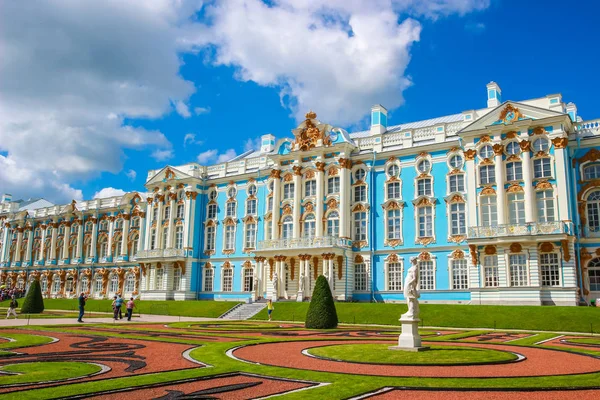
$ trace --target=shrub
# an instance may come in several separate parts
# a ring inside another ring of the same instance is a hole
[[[335,305],[329,285],[326,278],[321,275],[317,279],[309,307],[306,317],[305,327],[315,329],[329,329],[336,328],[338,323],[338,319]]]
[[[31,284],[28,290],[21,309],[21,313],[28,314],[33,314],[42,313],[44,309],[44,303],[42,295],[40,282],[36,278]]]

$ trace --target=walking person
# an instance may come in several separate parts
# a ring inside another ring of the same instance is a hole
[[[127,301],[126,308],[127,312],[126,317],[127,315],[127,321],[131,321],[131,319],[134,307],[135,307],[134,299],[132,296],[128,302]]]
[[[118,318],[118,311],[119,311],[117,307],[117,297],[116,294],[113,298],[113,302],[111,304],[113,311],[113,316],[114,320],[117,320]]]
[[[124,301],[120,294],[117,295],[116,305],[118,308],[118,319],[122,319],[122,308]]]
[[[77,322],[81,323],[85,322],[82,320],[84,313],[84,309],[87,298],[84,292],[81,292],[81,293],[78,299],[79,312],[79,316]]]
[[[274,309],[274,307],[271,299],[269,299],[267,303],[268,320],[271,321],[272,319],[272,313]]]
[[[14,295],[13,295],[9,304],[9,306],[6,318],[7,319],[9,318],[11,314],[14,315],[15,319],[19,318],[18,317],[16,311],[17,306],[18,308],[18,303]]]

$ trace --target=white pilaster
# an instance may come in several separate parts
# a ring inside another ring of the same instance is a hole
[[[535,201],[533,189],[533,174],[531,166],[531,157],[529,147],[528,147],[522,152],[523,158],[524,191],[525,207],[525,217],[526,223],[531,223],[535,221],[535,215],[534,211]]]
[[[51,224],[52,228],[51,251],[50,250],[51,255],[51,259],[54,259],[56,252],[57,237],[58,231],[58,224],[53,223]]]
[[[29,237],[27,245],[26,253],[25,257],[25,261],[31,261],[33,257],[32,253],[32,249],[34,240],[34,236],[33,238],[34,233],[33,230],[30,230],[29,233]]]
[[[144,248],[139,250],[147,249],[146,250],[150,249],[150,236],[151,231],[153,210],[153,206],[151,201],[150,200],[147,204],[146,213],[146,222],[143,239],[144,243]],[[141,239],[140,242],[142,241]]]
[[[349,238],[350,236],[350,186],[350,168],[351,160],[347,159],[340,159],[340,212],[340,227],[339,236],[345,238]]]
[[[300,213],[301,209],[301,188],[302,178],[301,174],[300,167],[295,167],[294,170],[293,183],[294,181],[294,195],[293,218],[294,222],[293,229],[293,238],[299,238],[301,229]]]
[[[175,200],[176,196],[175,193],[169,193],[168,195],[170,200],[169,203],[170,212],[169,215],[169,221],[168,225],[169,227],[169,231],[166,244],[167,248],[173,248],[173,240],[175,228],[174,223],[174,217],[176,213],[175,206]]]
[[[124,256],[123,257],[127,255],[127,247],[129,232],[130,220],[130,216],[129,214],[125,214],[124,216],[123,214],[123,223],[121,243],[121,251],[120,256]]]
[[[42,234],[41,238],[40,249],[41,259],[44,259],[45,255],[45,248],[46,234],[46,230],[47,226],[42,224],[41,226],[42,230]],[[8,234],[8,232],[6,232],[5,236],[5,240]],[[6,248],[6,245],[3,245],[3,249]]]
[[[466,157],[466,167],[467,203],[467,222],[469,227],[474,227],[478,226],[477,219],[477,201],[476,188],[477,184],[476,177],[476,171],[474,158],[470,157]]]
[[[98,222],[97,218],[94,218],[92,227],[92,231],[91,248],[90,256],[94,258],[97,256],[97,246],[98,226]]]
[[[77,233],[77,234],[76,257],[83,262],[85,262],[85,260],[81,260],[82,254],[82,248],[84,239],[84,235],[85,225],[83,222],[83,217],[81,218],[81,222],[79,225],[79,229]],[[91,281],[90,284],[91,286]]]
[[[334,279],[333,260],[334,259],[330,257],[327,261],[328,263],[328,279],[331,290],[333,291],[334,283],[333,279]]]
[[[506,216],[506,196],[504,188],[505,182],[504,166],[503,162],[502,151],[495,148],[494,151],[497,151],[495,158],[495,177],[497,188],[496,192],[497,194],[497,219],[498,217],[497,225],[503,225],[507,223]]]
[[[143,214],[144,216],[140,216],[139,230],[139,234],[138,247],[137,251],[139,252],[143,250],[144,249],[145,241],[148,235],[148,231],[146,228],[146,220],[145,216],[147,214]]]
[[[569,216],[568,191],[567,193],[568,186],[566,178],[567,175],[566,164],[565,148],[563,147],[561,142],[554,141],[555,143],[555,170],[558,205],[558,211],[559,219],[563,221],[570,220]]]
[[[272,233],[271,237],[273,241],[279,239],[279,232],[280,210],[281,186],[280,174],[280,170],[273,170],[271,175],[273,178],[273,200],[272,221],[271,230],[272,228]]]
[[[317,163],[316,184],[316,205],[316,237],[321,237],[325,234],[323,232],[324,200],[324,169],[325,165],[322,161]]]
[[[107,246],[108,246],[107,250],[107,254],[108,258],[113,256],[113,251],[112,247],[114,236],[114,227],[115,217],[111,217],[109,220],[109,228]]]
[[[11,261],[21,261],[21,252],[20,250],[22,245],[23,235],[23,228],[19,227],[18,229],[17,227],[17,241],[15,255],[15,259]]]

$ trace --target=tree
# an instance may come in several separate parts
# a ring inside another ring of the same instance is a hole
[[[329,329],[336,328],[338,323],[338,319],[334,300],[327,279],[321,275],[317,279],[307,314],[306,318],[305,327],[315,329]]]
[[[21,309],[21,313],[26,314],[33,314],[42,313],[44,309],[44,304],[41,290],[41,286],[39,280],[35,279],[31,284],[28,290]]]

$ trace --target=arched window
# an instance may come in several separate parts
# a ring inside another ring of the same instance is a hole
[[[178,204],[176,208],[176,218],[179,219],[183,219],[184,217],[184,209],[185,205],[183,204]]]
[[[121,255],[122,245],[122,236],[120,235],[115,235],[113,239],[114,245],[114,250],[113,257],[118,257]]]
[[[128,273],[125,279],[124,292],[128,293],[132,293],[135,289],[135,275],[132,273]]]
[[[108,247],[107,238],[106,236],[102,236],[99,240],[99,252],[98,256],[101,258],[109,256],[108,255]]]
[[[433,195],[432,186],[432,178],[426,177],[428,178],[421,178],[417,180],[417,196],[431,196]],[[423,160],[423,162],[425,161],[427,160]]]
[[[69,259],[73,260],[77,255],[76,256],[77,246],[77,241],[78,241],[77,237],[74,237],[70,239],[70,241],[68,251],[69,254],[68,255]]]
[[[138,250],[139,242],[139,234],[136,233],[132,238],[131,243],[130,255],[133,257],[134,256],[136,256]]]
[[[60,285],[61,287],[60,277],[56,275],[53,277],[52,284],[51,293],[56,294],[60,292]]]
[[[285,216],[282,222],[282,239],[291,239],[293,234],[293,218],[290,216]]]
[[[245,246],[244,244],[245,249],[254,249],[256,245],[256,232],[257,226],[256,224],[253,220],[252,222],[248,222],[245,227],[246,228],[245,237]]]
[[[538,222],[542,223],[551,222],[555,221],[554,196],[552,188],[545,190],[541,190],[536,192],[536,200],[538,216]]]
[[[140,224],[140,219],[139,217],[135,217],[131,219],[131,227],[134,228],[138,228]]]
[[[586,180],[599,179],[600,177],[600,164],[594,164],[596,165],[591,165],[584,168],[584,179]]]
[[[122,229],[123,227],[123,219],[118,218],[115,222],[114,228],[117,229]]]
[[[490,195],[488,196],[481,196],[480,200],[481,218],[481,225],[486,227],[497,226],[497,204],[495,195]]]
[[[118,291],[118,275],[114,273],[110,275],[109,292],[112,293],[117,293]]]
[[[64,245],[64,240],[62,239],[58,239],[60,240],[57,240],[55,251],[56,251],[55,255],[55,259],[58,260],[62,259],[64,257],[62,257]]]
[[[178,249],[183,249],[183,227],[184,226],[180,225],[176,227],[175,236],[175,248]]]
[[[42,259],[41,248],[41,240],[35,240],[33,246],[33,254],[34,260],[40,260]]]
[[[589,261],[588,268],[588,275],[590,283],[590,291],[599,292],[600,290],[600,258],[595,258]]]
[[[84,240],[83,249],[83,259],[85,260],[89,257],[91,257],[91,236],[87,236]]]
[[[420,161],[419,161],[417,165],[417,171],[422,174],[424,174],[429,173],[429,172],[431,169],[431,162],[428,160],[430,159],[424,159]]]
[[[95,287],[94,291],[95,293],[100,294],[103,290],[103,279],[101,275],[97,275],[95,279]]]
[[[155,204],[152,211],[152,221],[156,221],[158,218],[158,206]]]
[[[316,223],[314,214],[307,214],[304,220],[304,225],[303,236],[309,238],[311,238],[315,236],[316,232]]]
[[[449,165],[454,169],[460,169],[463,167],[464,161],[462,156],[455,154],[451,156],[449,160]]]
[[[87,276],[83,276],[81,280],[81,289],[80,287],[81,292],[83,292],[87,293],[89,290],[89,279]]]
[[[508,162],[506,165],[506,175],[507,181],[514,181],[521,180],[523,179],[522,162],[520,161],[511,161],[513,162]]]
[[[170,219],[170,215],[171,211],[170,206],[166,206],[164,209],[164,216],[163,220],[168,220]]]
[[[74,280],[72,276],[70,276],[66,279],[65,288],[65,294],[68,294],[73,292],[74,290]]]
[[[588,227],[590,232],[600,232],[600,190],[591,193],[587,198],[587,213]]]
[[[181,268],[177,267],[174,268],[173,277],[173,290],[177,291],[181,290],[181,286],[182,274]]]
[[[539,151],[547,152],[550,146],[549,141],[545,138],[539,138],[535,140],[534,140],[532,145],[534,152],[541,152]]]
[[[91,222],[87,222],[85,225],[85,232],[92,232],[93,228],[93,223]]]
[[[393,177],[398,177],[399,173],[399,166],[395,164],[391,164],[387,169],[387,171],[388,177],[392,178]]]
[[[102,220],[101,222],[100,220],[99,229],[101,231],[107,231],[108,229],[108,222],[106,220]]]
[[[327,219],[327,236],[334,237],[340,236],[339,235],[339,214],[337,211],[333,211],[328,214]]]

